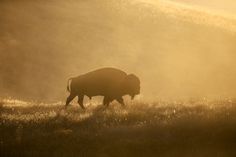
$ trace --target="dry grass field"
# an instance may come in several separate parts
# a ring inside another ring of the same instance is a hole
[[[26,102],[12,99],[3,99],[0,110],[0,157],[14,156],[55,157],[93,156],[104,157],[112,156],[116,157],[121,156],[167,156],[179,156],[206,157],[236,156],[236,101],[231,99],[215,100],[210,100],[204,99],[184,101],[158,101],[154,103],[142,102],[129,102],[124,108],[115,102],[106,108],[98,103],[93,102],[87,104],[87,108],[84,112],[75,102],[67,110],[63,110],[63,102],[53,103]]]

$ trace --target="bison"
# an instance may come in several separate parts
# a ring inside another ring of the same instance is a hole
[[[132,99],[137,95],[140,94],[140,81],[138,77],[133,74],[128,74],[128,75],[123,71],[118,69],[112,68],[100,68],[102,69],[95,70],[79,76],[71,78],[68,79],[67,85],[67,89],[70,93],[66,101],[66,106],[65,104],[66,108],[72,100],[77,96],[78,96],[78,102],[82,109],[85,109],[83,103],[84,96],[88,96],[90,99],[94,96],[104,96],[103,102],[103,106],[104,105],[108,106],[111,101],[116,100],[124,106],[124,101],[122,97],[122,96],[126,95],[130,95]]]

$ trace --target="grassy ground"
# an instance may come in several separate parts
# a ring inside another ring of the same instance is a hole
[[[141,156],[182,156],[200,157],[223,156],[236,156],[236,101],[232,100],[221,100],[215,101],[201,100],[180,102],[182,101],[148,103],[138,102],[130,103],[123,109],[118,103],[112,103],[109,109],[97,104],[88,105],[86,111],[82,111],[78,105],[74,104],[66,110],[62,110],[62,103],[46,103],[26,102],[6,99],[0,104],[0,157],[28,156],[71,157],[96,156],[100,157]]]

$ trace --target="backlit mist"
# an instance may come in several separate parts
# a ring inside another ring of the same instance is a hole
[[[222,3],[217,3],[212,8],[210,1],[205,4],[201,1],[185,1],[177,0],[173,1],[157,0],[66,0],[50,0],[46,1],[34,0],[0,0],[0,88],[1,96],[7,96],[39,99],[64,100],[67,94],[66,89],[67,79],[72,76],[76,76],[101,67],[115,67],[130,73],[138,75],[141,81],[141,97],[145,99],[191,97],[234,97],[236,93],[236,64],[235,60],[236,54],[236,22],[235,13],[232,8],[236,6],[235,2],[229,0],[229,11],[223,11],[227,6],[220,7]]]

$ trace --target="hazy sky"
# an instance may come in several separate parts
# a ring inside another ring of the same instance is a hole
[[[218,10],[222,12],[233,14],[236,14],[236,1],[234,0],[172,0],[170,1],[174,1],[187,4],[192,5],[199,5],[199,6],[211,9]]]

